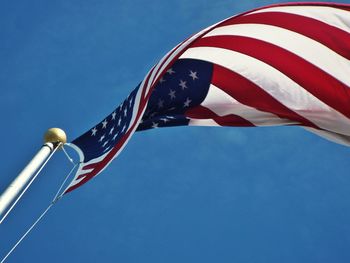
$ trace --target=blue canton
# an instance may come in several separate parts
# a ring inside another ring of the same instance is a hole
[[[169,70],[164,74],[155,87],[148,102],[146,110],[138,127],[137,131],[162,127],[188,125],[189,119],[185,116],[185,112],[191,108],[198,106],[202,103],[208,93],[213,69],[213,65],[211,63],[203,61],[191,59],[180,59],[175,62]]]
[[[128,97],[125,101],[101,122],[96,125],[96,126],[73,141],[71,142],[82,150],[84,154],[84,162],[88,162],[90,160],[98,157],[109,151],[122,137],[128,129],[132,116],[135,99],[139,85]]]

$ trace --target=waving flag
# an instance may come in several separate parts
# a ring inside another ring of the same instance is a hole
[[[81,163],[75,177],[65,192],[69,192],[83,184],[101,172],[121,151],[135,131],[163,127],[185,125],[208,126],[251,126],[298,125],[329,139],[350,146],[350,6],[342,4],[320,3],[290,3],[261,8],[232,17],[205,29],[180,44],[163,57],[150,71],[139,85],[122,104],[102,121],[70,144],[79,152]]]

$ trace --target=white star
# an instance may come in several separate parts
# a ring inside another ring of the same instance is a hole
[[[170,89],[170,91],[168,95],[169,95],[171,99],[175,99],[176,97],[175,93],[177,92],[175,91]]]
[[[107,152],[110,148],[110,146],[106,148],[102,151],[104,152]]]
[[[121,124],[121,120],[122,122],[121,118],[121,116],[118,120],[118,126],[122,125]]]
[[[158,104],[157,104],[159,109],[164,107],[164,100],[160,99],[158,100]]]
[[[169,121],[169,120],[165,118],[164,118],[159,119],[165,122],[164,123],[170,122]]]
[[[190,74],[189,75],[193,80],[198,79],[197,72],[195,71],[191,71],[190,69]]]
[[[127,115],[127,108],[125,108],[124,113],[125,118]]]
[[[126,125],[124,125],[122,129],[122,132],[124,132],[126,128]]]
[[[95,127],[91,130],[92,134],[91,136],[95,136],[97,132],[97,131],[96,127]]]
[[[182,107],[189,107],[189,106],[192,101],[192,99],[191,101],[188,97],[184,103],[184,106]]]
[[[182,90],[189,88],[186,86],[186,81],[180,80],[179,86],[183,89]]]
[[[104,140],[105,136],[105,133],[104,135],[100,137],[99,142],[102,142]]]
[[[171,75],[175,73],[175,71],[171,68],[167,70],[167,73]]]
[[[162,83],[166,81],[164,78],[165,77],[161,77],[159,81],[159,83]]]
[[[152,115],[151,113],[149,117],[152,118],[158,114],[157,112],[153,112]]]
[[[108,142],[110,141],[105,141],[103,145],[101,146],[104,147],[108,144]]]
[[[115,140],[116,138],[119,134],[119,132],[118,132],[113,136],[112,140]]]
[[[131,107],[133,102],[133,97],[129,102],[129,107]]]
[[[153,122],[152,123],[152,128],[158,128],[158,125],[160,124]]]
[[[111,135],[112,134],[114,130],[114,125],[110,130],[109,134]]]
[[[107,126],[107,122],[108,124],[107,120],[104,120],[102,123],[102,127],[104,130]]]
[[[113,112],[112,115],[112,120],[115,120],[116,114],[116,112]]]

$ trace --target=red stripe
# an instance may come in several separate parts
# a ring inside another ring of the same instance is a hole
[[[343,3],[325,2],[293,2],[289,3],[284,3],[272,4],[267,6],[261,7],[245,12],[239,15],[244,15],[257,11],[271,8],[276,7],[283,7],[294,6],[298,6],[301,8],[305,6],[321,6],[333,8],[342,9],[340,10],[350,11],[350,5],[348,4]]]
[[[171,55],[172,56],[178,49],[178,48],[182,46],[188,39],[188,38],[186,39],[180,43],[174,48],[173,48],[172,52],[169,53],[163,61],[162,63],[158,68],[157,72],[155,73],[155,77],[160,71],[160,70],[167,61]],[[167,70],[172,66],[172,62],[175,60],[171,60],[167,67],[161,72],[163,73],[159,75],[158,78],[154,79],[152,83],[154,85],[156,85],[159,81],[162,76],[166,74]],[[150,91],[149,93],[151,93]]]
[[[273,113],[281,118],[289,119],[300,123],[301,125],[311,127],[318,129],[318,127],[310,121],[299,115],[282,104],[265,91],[258,86],[254,83],[240,75],[225,68],[214,64],[214,68],[212,80],[212,84],[218,87],[234,98],[241,103],[257,109],[261,111]]]
[[[347,32],[318,20],[298,15],[280,12],[270,12],[266,13],[259,13],[238,17],[225,22],[222,26],[251,23],[259,24],[263,24],[280,27],[303,35],[321,43],[347,59],[350,59],[350,34]]]
[[[156,65],[155,64],[149,72],[147,76],[145,78],[147,79],[144,81],[144,85],[141,87],[140,88],[142,89],[141,98],[141,102],[146,95],[147,86],[149,85],[150,77],[152,74],[154,70]]]
[[[340,112],[350,118],[350,88],[327,73],[296,55],[284,49],[266,42],[250,38],[237,36],[218,36],[205,38],[196,43],[196,46],[206,46],[223,48],[239,52],[251,56],[272,66],[287,76],[316,97],[334,109]]]
[[[224,116],[220,116],[215,113],[209,109],[203,106],[197,106],[186,111],[185,115],[190,118],[197,119],[212,119],[218,124],[221,126],[232,126],[251,127],[255,125],[253,124],[247,120],[239,116],[232,114]]]

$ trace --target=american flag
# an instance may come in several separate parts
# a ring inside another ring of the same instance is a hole
[[[260,8],[227,19],[203,30],[181,43],[167,54],[153,67],[140,84],[119,107],[98,124],[70,144],[80,153],[81,164],[73,180],[65,192],[69,192],[83,184],[102,171],[121,151],[134,132],[155,128],[184,125],[205,126],[255,126],[296,125],[301,126],[317,134],[342,144],[350,145],[350,5],[326,3],[289,3]]]

